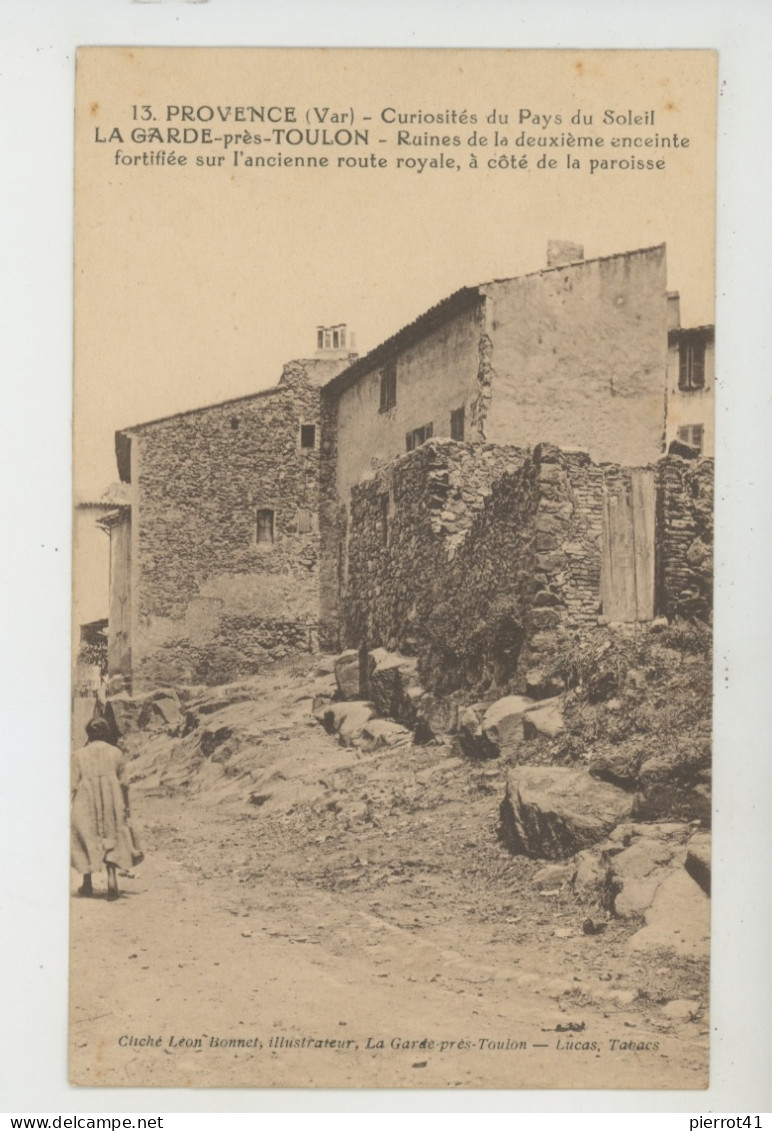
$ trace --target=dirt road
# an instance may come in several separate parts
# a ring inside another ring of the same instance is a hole
[[[703,1087],[708,1033],[703,1014],[691,1021],[671,1020],[661,1009],[664,1001],[700,994],[699,971],[626,950],[630,928],[612,920],[601,935],[583,934],[583,911],[561,892],[539,892],[531,882],[538,863],[510,857],[494,837],[504,767],[470,767],[439,746],[378,752],[364,757],[342,749],[309,718],[309,704],[290,679],[250,708],[262,741],[257,765],[247,743],[223,765],[201,764],[193,778],[180,741],[157,735],[140,759],[133,803],[145,826],[147,861],[123,880],[120,901],[72,898],[71,1080],[84,1085],[407,1087]],[[265,767],[287,790],[266,801]],[[289,760],[304,767],[302,780],[291,778]]]

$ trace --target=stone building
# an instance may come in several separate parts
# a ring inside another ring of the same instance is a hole
[[[104,518],[111,542],[109,669],[113,691],[121,684],[135,691],[162,684],[217,683],[256,671],[260,662],[316,646],[319,623],[319,388],[355,357],[349,350],[344,327],[335,327],[327,343],[322,329],[316,357],[287,363],[277,386],[244,397],[125,428],[116,434],[116,454],[121,480],[130,485],[130,501]]]
[[[255,671],[262,661],[317,647],[390,648],[418,657],[425,687],[442,691],[487,680],[511,686],[576,632],[599,621],[650,621],[658,612],[704,614],[709,607],[712,463],[662,456],[671,437],[694,445],[702,423],[702,453],[712,446],[712,333],[680,329],[677,295],[667,293],[664,245],[587,261],[576,244],[550,243],[545,270],[458,290],[360,359],[346,326],[318,327],[316,358],[287,364],[278,385],[261,393],[126,428],[115,435],[118,466],[131,498],[101,520],[111,535],[109,661],[112,689],[227,681]]]
[[[670,324],[668,328],[668,359],[666,444],[668,448],[673,441],[688,445],[702,455],[712,457],[714,453],[715,350],[714,341],[714,327],[710,325],[688,328],[681,328],[678,295],[673,293],[670,297]]]

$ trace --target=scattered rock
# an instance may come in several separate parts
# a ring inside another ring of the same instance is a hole
[[[559,887],[566,883],[570,880],[572,869],[570,864],[554,864],[543,867],[533,876],[532,883],[541,889]]]
[[[325,715],[323,724],[328,732],[336,734],[343,745],[351,746],[362,737],[364,727],[376,715],[371,703],[362,701],[349,701],[331,704]]]
[[[710,896],[711,884],[711,839],[708,833],[696,833],[690,840],[688,844],[685,866],[687,872],[696,882],[706,894]]]
[[[178,735],[183,728],[184,720],[179,699],[174,692],[162,692],[155,694],[145,702],[139,714],[138,723],[139,728],[145,730],[161,730],[173,736]]]
[[[624,789],[633,789],[636,785],[638,768],[642,755],[630,752],[624,749],[610,749],[591,752],[588,764],[589,773],[599,780],[609,782]]]
[[[516,750],[523,738],[523,719],[526,712],[535,705],[533,700],[524,696],[512,695],[497,700],[487,708],[482,719],[481,726],[482,733],[487,741],[494,746],[499,754],[509,754]]]
[[[710,900],[682,867],[675,871],[660,884],[652,904],[645,912],[646,926],[634,934],[628,941],[628,946],[635,950],[669,949],[680,955],[691,957],[707,957],[709,950],[710,918]]]
[[[376,649],[369,653],[369,662],[370,668],[368,682],[370,698],[379,714],[396,720],[406,726],[414,727],[417,717],[416,700],[420,699],[424,693],[418,681],[417,668],[417,658],[407,657],[381,649]]]
[[[473,704],[459,710],[458,721],[458,731],[454,748],[461,754],[469,758],[482,759],[492,758],[498,756],[498,749],[487,737],[483,732],[482,721],[485,708],[480,704]]]
[[[709,786],[696,780],[696,776],[699,771],[695,770],[691,781],[685,781],[683,771],[674,766],[672,759],[660,755],[645,760],[638,772],[638,791],[634,811],[637,819],[650,820],[673,814],[687,820],[699,819],[709,823],[711,816],[711,796]]]
[[[526,684],[526,695],[535,700],[542,700],[552,698],[559,695],[565,688],[563,680],[547,673],[543,669],[535,668],[528,671],[525,676]]]
[[[105,717],[114,735],[119,737],[140,729],[140,717],[147,702],[147,696],[142,695],[135,697],[125,692],[108,697],[105,707]]]
[[[631,815],[632,799],[613,785],[596,781],[584,772],[565,767],[520,766],[509,775],[504,799],[500,809],[500,835],[512,852],[537,858],[564,859],[604,839],[617,824]]]
[[[558,735],[564,728],[564,722],[559,699],[545,700],[529,710],[523,716],[523,734],[528,741],[540,735],[552,738]]]
[[[372,718],[362,727],[360,745],[363,750],[370,751],[385,747],[401,746],[409,744],[411,740],[411,731],[391,719]]]

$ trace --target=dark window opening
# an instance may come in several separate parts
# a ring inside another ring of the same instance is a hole
[[[230,418],[230,425],[233,430],[238,429],[239,425],[239,418],[235,416]]]
[[[256,532],[256,539],[258,544],[273,544],[274,540],[274,511],[271,509],[261,509],[257,511]]]
[[[678,440],[688,445],[701,453],[703,449],[704,425],[686,425],[678,428]]]
[[[465,411],[463,406],[458,409],[451,412],[450,423],[451,439],[460,441],[464,441],[465,415]]]
[[[686,391],[705,388],[705,362],[706,344],[704,339],[685,339],[680,342],[679,351],[679,389]]]
[[[390,503],[389,494],[388,493],[380,495],[380,505],[381,533],[382,543],[385,547],[388,543],[389,525],[389,507]]]
[[[396,393],[397,385],[396,364],[392,361],[381,371],[380,378],[380,412],[388,411],[396,405]]]
[[[321,350],[324,348],[324,331],[322,327],[317,330],[317,348]]]
[[[300,429],[301,447],[305,449],[311,449],[315,448],[316,427],[313,425],[303,424]]]
[[[433,423],[431,422],[406,434],[406,451],[411,452],[420,446],[433,436]]]

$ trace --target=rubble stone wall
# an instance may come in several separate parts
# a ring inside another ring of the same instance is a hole
[[[667,313],[666,253],[664,245],[629,253],[569,264],[513,279],[486,284],[491,345],[492,399],[485,419],[485,440],[526,446],[542,440],[558,446],[586,450],[594,461],[639,465],[655,462],[663,451],[668,338]]]
[[[421,682],[430,692],[447,693],[461,687],[524,690],[526,671],[596,624],[600,615],[604,492],[630,484],[631,469],[614,465],[594,465],[585,453],[565,452],[545,443],[530,453],[511,446],[433,441],[381,469],[351,492],[346,575],[341,581],[341,647],[381,647],[418,657]],[[701,551],[712,504],[708,461],[695,465],[668,458],[656,470],[667,525],[658,522],[661,597],[672,614],[700,615],[700,608],[686,600],[697,583],[704,594],[710,577],[710,562]]]
[[[657,468],[658,486],[658,536],[660,544],[660,555],[658,575],[658,597],[660,610],[669,617],[680,616],[710,620],[713,594],[713,533],[714,463],[712,459],[688,460],[675,456],[668,456],[660,461]]]

